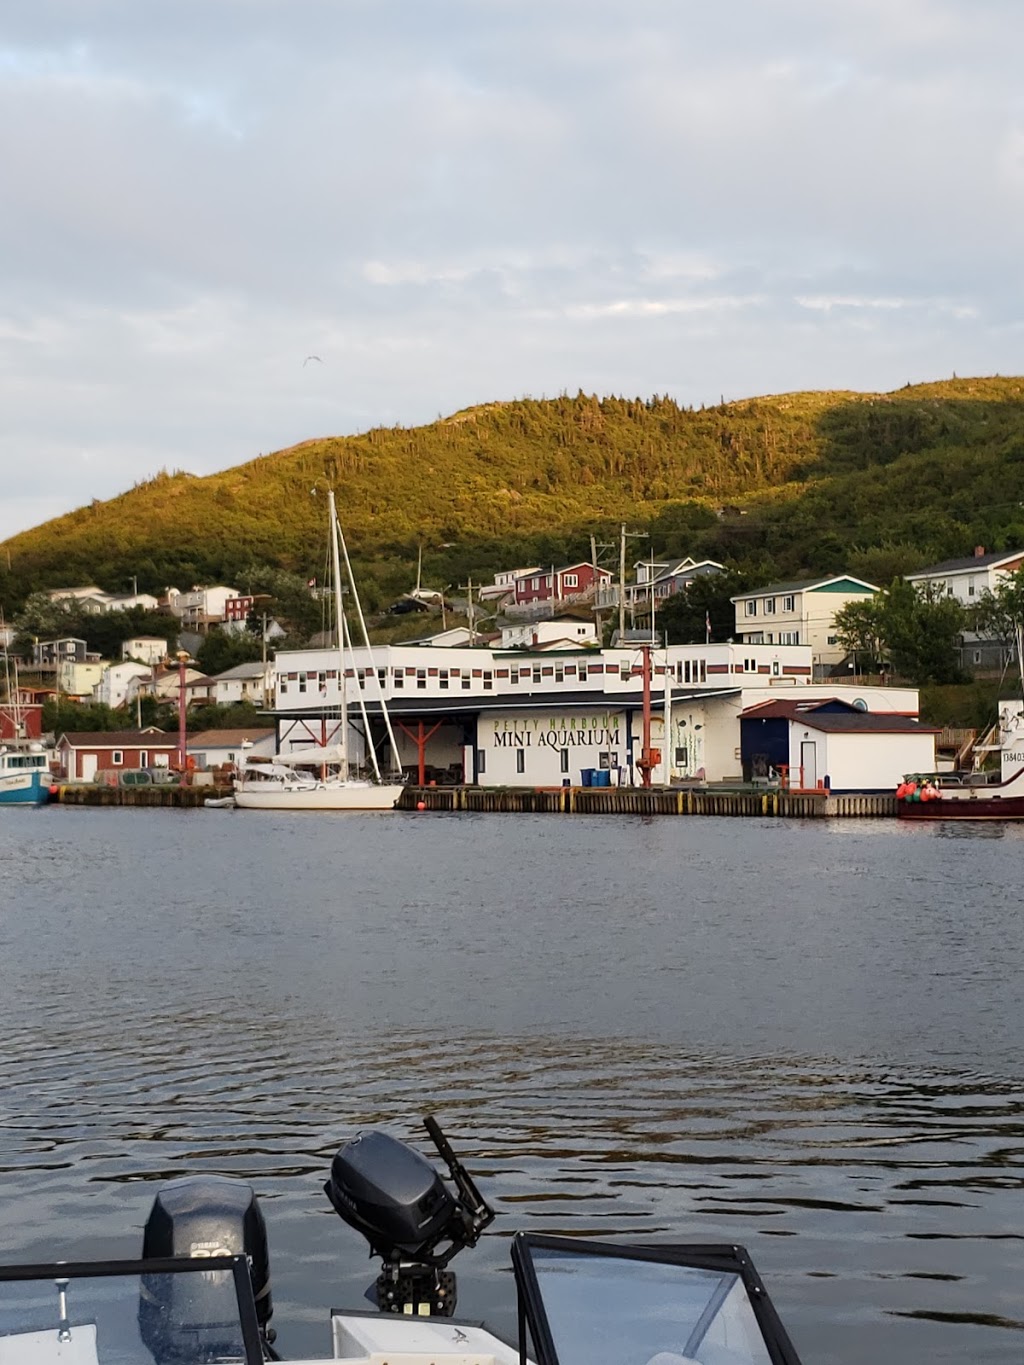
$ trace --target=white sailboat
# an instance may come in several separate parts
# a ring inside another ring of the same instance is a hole
[[[345,660],[346,631],[341,584],[341,558],[343,550],[349,582],[367,647],[369,643],[356,591],[347,550],[339,531],[333,490],[328,491],[328,503],[337,640],[339,690],[341,694],[341,718],[337,744],[303,749],[276,755],[268,762],[249,762],[243,757],[234,786],[235,805],[243,809],[284,810],[392,810],[403,790],[402,783],[383,780],[374,746],[369,742],[368,720],[363,706],[363,721],[367,737],[367,751],[373,771],[373,779],[352,778],[350,769],[348,723],[348,695]],[[380,703],[393,754],[397,758],[397,748],[383,693]]]

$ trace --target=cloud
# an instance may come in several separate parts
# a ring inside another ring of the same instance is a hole
[[[670,392],[686,403],[805,387],[888,388],[913,380],[1014,368],[1022,301],[1017,266],[1024,167],[1024,121],[1017,70],[1024,16],[1017,0],[782,0],[710,6],[663,0],[435,0],[429,7],[400,0],[233,0],[229,3],[38,0],[7,15],[0,64],[0,463],[5,477],[0,536],[38,521],[39,509],[109,496],[165,466],[207,472],[309,436],[421,420],[483,400],[562,391]]]

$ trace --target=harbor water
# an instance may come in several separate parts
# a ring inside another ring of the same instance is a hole
[[[283,1356],[328,1354],[327,1308],[358,1303],[374,1272],[363,1244],[332,1212],[321,1190],[333,1151],[359,1129],[378,1125],[427,1147],[419,1116],[435,1112],[499,1215],[482,1244],[457,1260],[461,1313],[515,1334],[509,1238],[516,1229],[650,1241],[712,1240],[746,1243],[805,1362],[1019,1362],[1024,1355],[1024,951],[1020,891],[1024,828],[870,821],[699,820],[410,813],[355,815],[54,808],[4,812],[0,829],[0,1260],[135,1255],[157,1181],[197,1170],[246,1176],[261,1195],[268,1224],[278,1345]]]

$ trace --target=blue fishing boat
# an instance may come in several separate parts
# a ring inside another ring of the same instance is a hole
[[[49,801],[51,793],[51,777],[47,755],[40,744],[36,743],[26,746],[0,746],[0,806],[15,805],[39,806]]]

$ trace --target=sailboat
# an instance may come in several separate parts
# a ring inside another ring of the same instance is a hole
[[[4,729],[12,736],[5,742],[0,741],[0,805],[39,806],[47,803],[51,797],[51,781],[49,758],[41,743],[28,741],[25,737],[25,728],[21,711],[16,659],[12,678],[10,653],[5,645],[4,652],[4,676],[6,700],[0,707],[0,716],[5,722]],[[4,621],[0,613],[0,626]]]
[[[366,746],[373,771],[373,779],[353,778],[350,772],[347,680],[345,661],[347,630],[342,602],[341,559],[343,551],[349,583],[367,647],[369,643],[346,546],[339,530],[333,490],[327,491],[337,643],[339,688],[341,693],[341,721],[336,744],[306,748],[276,755],[268,762],[250,762],[243,756],[234,786],[234,802],[241,809],[285,810],[393,810],[403,789],[402,783],[383,780],[375,749],[369,741]],[[380,703],[393,754],[397,758],[397,746],[382,693]],[[364,707],[363,720],[368,739],[369,729]]]

